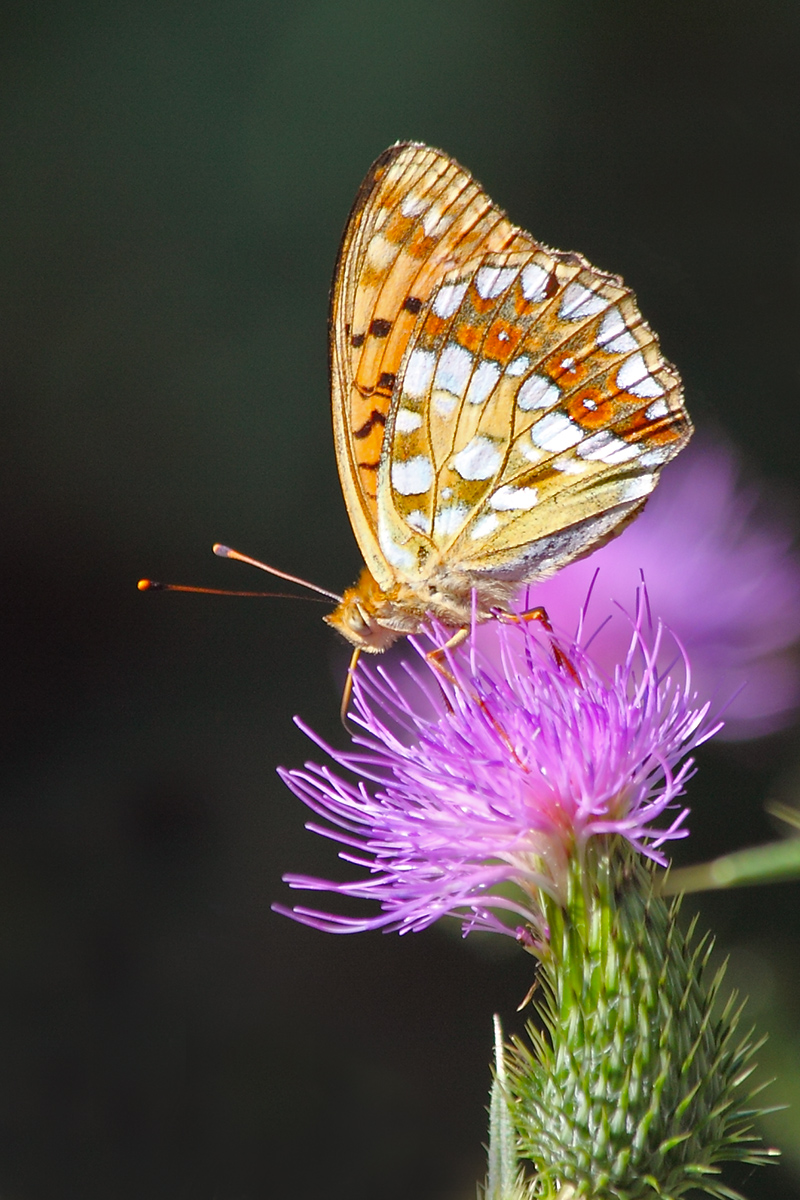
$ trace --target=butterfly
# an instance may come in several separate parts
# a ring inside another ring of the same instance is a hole
[[[640,315],[634,295],[619,279],[590,265],[580,254],[552,250],[510,222],[469,173],[444,152],[408,141],[391,146],[374,162],[359,190],[345,230],[333,278],[330,315],[330,368],[336,457],[346,506],[366,567],[326,620],[355,646],[351,674],[360,652],[381,652],[400,636],[418,631],[429,616],[457,631],[505,613],[522,584],[540,580],[616,535],[642,509],[664,465],[686,445],[692,431],[676,369],[663,359],[654,333]]]

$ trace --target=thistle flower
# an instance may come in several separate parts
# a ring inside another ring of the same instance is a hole
[[[668,469],[643,514],[618,537],[587,559],[572,564],[530,591],[533,603],[544,605],[563,629],[575,628],[593,577],[597,574],[589,615],[590,625],[598,627],[620,598],[630,595],[644,573],[651,603],[665,624],[679,637],[691,660],[694,684],[699,696],[725,702],[725,738],[745,740],[786,726],[800,699],[800,661],[792,647],[800,635],[800,561],[792,549],[794,532],[786,519],[767,506],[757,487],[743,486],[738,459],[728,444],[698,437]],[[626,632],[619,622],[610,622],[590,645],[594,660],[609,669],[625,652]]]
[[[719,728],[693,694],[686,657],[672,641],[673,667],[665,672],[658,665],[669,637],[660,625],[648,635],[646,597],[641,589],[624,657],[607,676],[580,644],[554,646],[533,622],[495,623],[464,653],[446,659],[446,673],[429,663],[419,643],[420,664],[399,681],[385,668],[359,672],[354,687],[354,748],[342,753],[320,744],[351,779],[324,765],[281,773],[294,792],[329,824],[308,826],[347,847],[339,855],[369,875],[343,884],[289,874],[289,886],[380,902],[378,915],[351,918],[301,906],[277,910],[324,931],[421,930],[443,915],[461,916],[465,933],[477,927],[513,935],[539,959],[537,1008],[546,1033],[532,1024],[510,1050],[498,1050],[486,1200],[651,1200],[678,1200],[697,1188],[720,1199],[737,1195],[717,1179],[721,1160],[764,1163],[771,1153],[753,1145],[753,1106],[741,1089],[752,1068],[753,1046],[735,1038],[738,1015],[732,1000],[718,1012],[715,1005],[722,975],[707,981],[708,940],[694,946],[657,890],[653,865],[664,862],[663,845],[685,834],[684,786],[693,769],[690,751]]]
[[[565,901],[571,860],[582,860],[591,839],[617,837],[657,863],[666,862],[661,846],[684,835],[685,808],[679,803],[692,768],[691,750],[720,727],[707,720],[708,705],[695,701],[685,656],[661,627],[646,637],[646,604],[640,591],[636,618],[615,617],[627,627],[628,651],[607,677],[577,642],[556,654],[536,622],[494,623],[469,654],[449,659],[446,679],[420,652],[421,665],[400,682],[383,668],[358,672],[354,692],[354,748],[343,753],[317,742],[339,766],[357,777],[352,780],[318,764],[281,773],[288,786],[329,826],[307,826],[345,846],[339,857],[368,871],[367,877],[342,884],[293,874],[284,877],[289,886],[379,902],[381,911],[368,917],[335,915],[303,906],[277,910],[324,931],[347,932],[378,928],[403,932],[423,929],[445,914],[461,917],[465,934],[476,927],[505,933],[535,944],[544,934],[540,894]],[[667,641],[677,665],[665,675],[657,665]]]

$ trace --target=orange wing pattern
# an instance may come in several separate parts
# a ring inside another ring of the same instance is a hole
[[[380,591],[395,598],[390,620],[402,623],[402,612],[432,611],[431,595],[455,600],[447,611],[464,611],[464,598],[485,579],[518,581],[538,579],[600,543],[630,519],[656,485],[660,468],[681,449],[692,433],[676,371],[662,358],[656,338],[621,279],[596,270],[581,255],[551,250],[509,222],[468,173],[443,153],[418,144],[397,144],[376,160],[361,188],[347,226],[334,279],[331,316],[331,361],[334,425],[340,477],[356,537]]]

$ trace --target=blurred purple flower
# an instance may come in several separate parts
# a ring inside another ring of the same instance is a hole
[[[698,438],[663,474],[661,483],[641,516],[622,535],[588,558],[565,568],[550,580],[529,589],[529,604],[544,605],[558,630],[575,630],[593,577],[597,574],[588,615],[587,632],[600,625],[620,597],[627,597],[644,576],[653,609],[684,645],[690,657],[697,694],[725,704],[725,736],[734,740],[754,737],[787,725],[800,698],[800,667],[792,646],[800,636],[800,560],[791,550],[793,535],[786,520],[766,510],[756,488],[742,486],[738,461],[727,445]],[[592,657],[609,671],[624,653],[626,635],[617,622],[610,622],[591,643]]]
[[[647,608],[640,588],[635,621],[617,612],[615,619],[626,629],[627,649],[610,675],[604,675],[579,645],[564,646],[574,673],[554,660],[552,648],[535,621],[513,625],[494,622],[469,649],[448,660],[451,682],[422,658],[418,669],[406,663],[399,681],[385,668],[358,670],[352,719],[360,729],[347,753],[333,750],[306,731],[352,779],[315,764],[281,773],[289,788],[330,825],[307,827],[345,845],[339,857],[369,871],[365,878],[341,884],[293,874],[284,879],[292,887],[378,901],[382,911],[368,918],[336,915],[301,906],[275,909],[323,931],[348,932],[379,928],[403,932],[422,929],[443,915],[460,916],[465,933],[478,927],[530,939],[530,925],[543,937],[537,897],[541,888],[563,903],[568,863],[594,836],[619,835],[649,857],[664,863],[659,846],[684,835],[685,808],[675,805],[693,768],[688,752],[718,729],[707,721],[708,704],[698,704],[690,686],[688,664],[661,626],[649,640],[642,632]],[[656,665],[666,640],[678,669],[666,675]]]

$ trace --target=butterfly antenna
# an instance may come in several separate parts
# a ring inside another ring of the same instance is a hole
[[[338,603],[342,602],[342,596],[320,587],[308,581],[280,570],[239,552],[227,546],[218,543],[213,545],[213,552],[220,557],[236,560],[253,566],[279,578],[313,591]]]
[[[208,595],[220,595],[246,597],[300,599],[316,602],[323,603],[322,599],[315,596],[299,596],[294,593],[280,593],[257,591],[209,588],[196,586],[171,584],[148,579],[142,579],[138,581],[137,586],[140,591],[172,591],[203,594]]]

